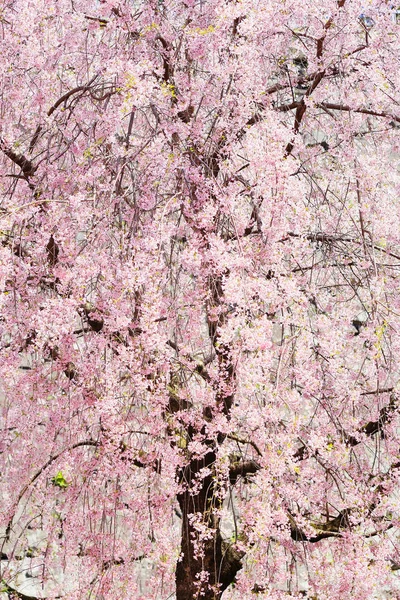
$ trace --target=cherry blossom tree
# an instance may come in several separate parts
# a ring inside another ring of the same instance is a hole
[[[6,598],[214,600],[301,597],[317,599],[399,597],[400,431],[398,384],[400,373],[400,211],[399,207],[400,41],[397,7],[384,0],[240,0],[5,0],[0,13],[1,122],[0,126],[1,426],[1,591]],[[27,570],[40,583],[30,592]]]

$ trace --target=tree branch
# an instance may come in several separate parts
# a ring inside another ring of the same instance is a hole
[[[85,85],[78,86],[70,90],[60,97],[51,108],[47,111],[47,116],[51,116],[55,111],[62,103],[67,101],[71,96],[81,91],[87,91],[95,80],[99,77],[99,72]],[[40,134],[42,130],[42,126],[38,125],[33,136],[29,146],[29,152],[31,153],[33,149],[36,144]]]
[[[2,592],[5,593],[12,599],[18,598],[20,600],[46,600],[46,598],[40,599],[38,597],[34,596],[29,596],[19,591],[12,587],[8,584],[2,580],[1,584],[2,588]],[[64,597],[62,596],[52,596],[52,599],[58,599]]]
[[[261,469],[261,465],[257,462],[253,460],[249,460],[247,461],[236,461],[231,464],[229,470],[229,478],[231,484],[235,484],[239,477],[246,477],[247,475],[254,474]]]
[[[376,421],[370,421],[357,430],[357,433],[366,435],[369,437],[379,432],[384,433],[383,430],[384,425],[390,423],[398,406],[397,396],[392,395],[389,404],[380,410],[379,417]],[[293,458],[300,460],[306,459],[310,457],[309,451],[305,444],[304,444],[294,453]],[[354,436],[349,436],[345,435],[344,441],[348,446],[353,447],[358,445],[363,441]],[[360,395],[376,394],[380,392],[383,393],[391,391],[392,387],[387,389],[379,390],[369,392],[365,392]],[[396,468],[400,463],[396,464],[391,467]],[[314,453],[317,454],[318,450]]]
[[[358,433],[365,434],[370,437],[376,433],[383,432],[383,426],[391,421],[394,415],[395,410],[398,408],[398,404],[397,397],[393,394],[388,405],[382,408],[379,413],[379,418],[375,421],[371,421],[367,423],[358,430]],[[349,446],[353,447],[361,443],[362,440],[360,440],[355,436],[348,436],[345,441]]]
[[[7,145],[3,138],[0,137],[0,148],[7,157],[20,167],[25,177],[28,178],[33,175],[36,169],[31,161],[27,157],[22,154],[18,154],[13,151],[11,147]]]
[[[299,238],[303,238],[312,242],[332,243],[339,242],[355,243],[359,243],[358,239],[354,237],[350,237],[344,236],[327,234],[322,232],[311,233],[302,235],[292,232],[288,232],[287,236],[278,241],[282,243],[288,241],[292,237]],[[375,250],[380,251],[397,260],[400,261],[400,255],[399,255],[379,246],[368,241],[366,241],[366,245],[370,248]]]
[[[63,454],[67,452],[77,448],[87,446],[96,447],[100,444],[93,440],[88,440],[84,441],[78,442],[69,447],[65,448],[56,454],[51,456],[43,466],[39,469],[36,472],[30,479],[26,485],[21,490],[15,503],[15,507],[17,507],[22,498],[31,485],[32,485],[47,468]],[[15,513],[15,511],[9,521],[6,528],[5,540],[9,541],[11,529]]]
[[[376,111],[371,109],[361,108],[354,108],[347,105],[333,103],[323,102],[321,103],[317,103],[315,107],[321,108],[325,110],[333,110],[349,112],[353,112],[365,114],[374,116],[379,117],[389,118],[396,122],[400,123],[400,117],[384,111],[382,112]]]
[[[295,541],[301,541],[305,542],[316,543],[324,539],[332,537],[341,537],[342,533],[342,530],[348,528],[350,524],[349,521],[350,509],[344,509],[335,517],[324,523],[316,523],[311,525],[319,532],[314,536],[307,536],[297,525],[293,517],[289,512],[289,518],[291,529],[291,538]]]
[[[260,457],[262,454],[255,442],[241,438],[233,434],[229,434],[228,433],[227,438],[235,441],[241,444],[247,444],[252,446]]]

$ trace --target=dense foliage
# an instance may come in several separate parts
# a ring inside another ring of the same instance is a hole
[[[0,169],[1,459],[2,593],[10,598],[214,600],[301,597],[319,599],[398,597],[400,436],[398,383],[400,342],[400,207],[399,203],[400,33],[396,8],[384,0],[143,0],[6,0],[0,13]]]

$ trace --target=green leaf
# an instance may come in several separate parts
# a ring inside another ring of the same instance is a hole
[[[60,471],[55,475],[57,476],[53,477],[51,481],[52,481],[53,485],[63,489],[67,488],[68,484],[62,472]]]

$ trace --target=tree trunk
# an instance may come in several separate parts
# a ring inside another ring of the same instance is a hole
[[[188,466],[182,471],[181,478],[185,483],[186,490],[177,496],[182,514],[181,555],[176,567],[176,600],[220,600],[223,592],[235,579],[236,574],[242,566],[241,555],[229,544],[223,541],[220,531],[220,519],[214,509],[220,509],[222,503],[216,488],[215,479],[212,474],[207,476],[201,481],[201,487],[197,494],[193,494],[190,490],[192,481],[197,479],[200,469],[213,464],[215,459],[214,453],[210,452],[201,460],[192,460]],[[199,540],[199,532],[195,525],[200,522],[207,530],[207,537],[203,541]],[[192,514],[197,522],[192,522]]]

